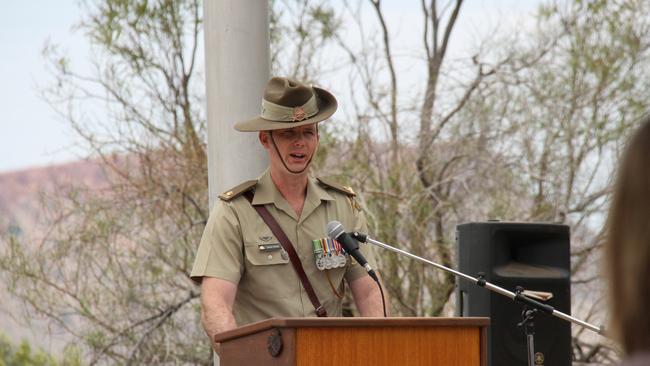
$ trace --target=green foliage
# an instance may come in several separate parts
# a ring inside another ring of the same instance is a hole
[[[323,39],[328,39],[333,38],[340,26],[340,21],[337,17],[333,9],[322,5],[316,5],[311,11],[312,20],[309,24],[320,25],[320,37]]]
[[[45,351],[39,348],[35,349],[25,340],[21,341],[18,345],[12,343],[4,334],[0,333],[0,366],[76,366],[81,365],[79,354],[75,349],[67,348],[64,352],[63,356],[59,361]]]
[[[62,356],[60,362],[59,361],[60,366],[80,366],[86,364],[82,360],[82,355],[80,350],[77,345],[69,345],[64,348]]]
[[[272,74],[289,76],[306,81],[316,81],[320,76],[322,67],[317,55],[333,42],[342,25],[335,6],[326,0],[272,0],[270,4],[270,20],[271,56]]]
[[[523,161],[530,177],[530,193],[536,197],[531,212],[533,220],[555,220],[568,214],[568,222],[581,222],[582,213],[589,211],[593,213],[603,201],[595,198],[603,197],[607,189],[608,180],[596,178],[609,176],[608,166],[601,162],[612,158],[610,154],[619,147],[626,133],[648,108],[646,91],[649,75],[647,65],[650,41],[647,36],[650,20],[637,14],[648,14],[648,2],[577,1],[562,6],[555,3],[542,9],[539,29],[556,29],[555,44],[529,69],[521,72],[517,82],[526,86],[526,90],[512,84],[513,97],[517,104],[531,106],[510,118],[522,135],[520,149],[526,157]],[[540,47],[532,43],[531,48]]]

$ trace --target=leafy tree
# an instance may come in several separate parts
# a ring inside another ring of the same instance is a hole
[[[201,31],[201,3],[197,1],[107,1],[83,3],[86,15],[78,27],[87,35],[93,50],[93,69],[86,74],[75,71],[70,61],[53,46],[46,48],[55,80],[51,88],[44,90],[44,96],[84,140],[93,159],[99,159],[108,185],[99,192],[83,187],[62,187],[58,195],[47,198],[47,207],[51,225],[42,241],[26,246],[13,238],[8,238],[8,247],[0,262],[10,280],[11,290],[30,306],[30,310],[47,317],[83,346],[84,356],[92,363],[208,363],[211,351],[198,327],[197,301],[200,291],[188,278],[195,246],[207,216],[205,133],[205,119],[202,105],[202,84],[197,76],[200,62],[198,53]]]
[[[343,17],[356,27],[362,39],[360,47],[348,34],[337,37],[340,48],[349,60],[350,88],[354,109],[347,116],[357,135],[330,149],[338,152],[339,175],[355,177],[371,219],[373,235],[452,268],[455,227],[458,223],[496,218],[519,221],[563,222],[571,225],[573,286],[575,296],[573,313],[595,323],[604,323],[604,305],[597,263],[599,229],[606,204],[612,163],[628,132],[649,108],[644,93],[648,80],[648,16],[647,2],[571,1],[549,1],[538,9],[536,29],[515,34],[492,34],[465,57],[448,58],[454,28],[462,18],[462,0],[422,2],[421,46],[408,61],[395,55],[400,40],[391,32],[391,23],[383,12],[382,0],[370,0],[363,4],[346,2]],[[450,314],[454,277],[388,253],[382,253],[381,269],[389,287],[394,313],[412,316]],[[611,362],[615,357],[610,343],[575,327],[574,358],[580,362]],[[419,68],[419,80],[408,79],[408,71]],[[362,14],[374,14],[375,23],[370,25]]]
[[[92,68],[86,72],[77,71],[72,61],[54,45],[48,45],[44,51],[51,65],[54,82],[42,95],[82,138],[91,158],[102,167],[106,185],[98,190],[79,185],[62,187],[43,201],[49,224],[40,240],[29,242],[8,233],[1,235],[0,273],[7,281],[9,291],[26,304],[27,317],[35,314],[45,317],[65,332],[70,342],[78,345],[85,364],[211,364],[212,348],[200,325],[199,289],[189,278],[195,252],[208,216],[206,148],[206,128],[200,45],[202,41],[202,6],[200,0],[103,0],[98,2],[83,2],[85,15],[77,28],[87,35],[93,51]],[[320,2],[302,0],[273,3],[272,32],[274,42],[297,39],[302,44],[285,53],[280,65],[277,60],[273,67],[294,70],[293,75],[302,76],[314,69],[307,66],[311,52],[322,44],[321,37],[329,37],[327,29],[314,33],[304,31],[305,24],[317,17],[325,22],[331,11]],[[292,13],[303,16],[296,25]]]

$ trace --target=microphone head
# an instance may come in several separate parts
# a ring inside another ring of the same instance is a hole
[[[336,240],[339,236],[345,232],[343,225],[339,222],[335,220],[334,221],[330,221],[327,225],[326,232],[327,230],[327,236],[331,239],[332,239]]]

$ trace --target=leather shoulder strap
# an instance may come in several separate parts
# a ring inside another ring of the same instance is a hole
[[[312,286],[302,266],[302,264],[292,244],[277,222],[263,205],[252,205],[253,197],[254,197],[252,191],[248,190],[244,193],[244,197],[248,200],[270,229],[274,235],[279,241],[284,250],[288,253],[291,263],[310,299],[316,311],[317,317],[327,317],[327,312],[318,299]]]

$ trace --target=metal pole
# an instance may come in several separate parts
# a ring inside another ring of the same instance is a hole
[[[221,192],[246,180],[256,178],[268,165],[266,154],[259,144],[257,134],[236,132],[233,128],[235,122],[259,115],[263,90],[270,74],[268,1],[216,0],[205,0],[204,6],[205,62],[207,98],[208,138],[208,175],[210,207]]]
[[[208,168],[209,202],[211,209],[219,193],[244,181],[257,177],[268,165],[266,154],[259,144],[257,134],[236,132],[233,128],[234,123],[259,114],[264,86],[270,75],[270,52],[268,6],[268,1],[218,0],[204,0],[204,36],[208,138]],[[220,365],[220,358],[214,353],[214,366]]]

